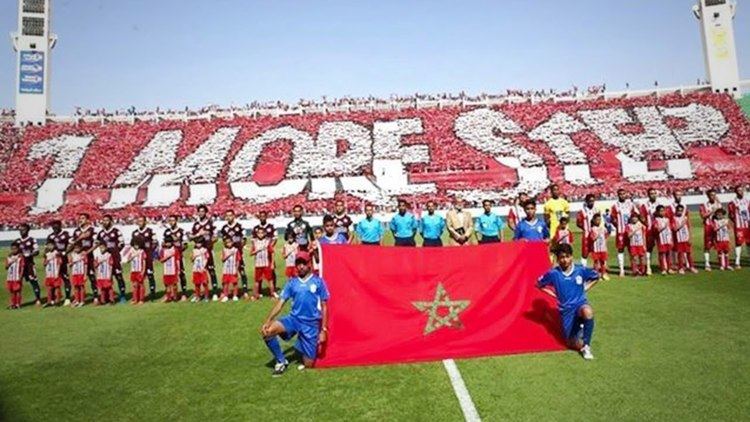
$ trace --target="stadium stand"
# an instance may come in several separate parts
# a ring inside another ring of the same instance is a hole
[[[485,105],[469,104],[444,106],[438,101],[416,98],[412,107],[392,109],[388,103],[369,99],[370,110],[305,113],[279,109],[275,115],[241,115],[237,113],[199,118],[116,121],[76,118],[18,130],[7,124],[0,124],[0,224],[17,223],[20,215],[37,224],[58,217],[70,223],[80,211],[97,216],[107,212],[126,222],[141,214],[155,220],[170,214],[192,216],[196,204],[207,203],[218,212],[232,207],[242,215],[265,209],[276,215],[287,212],[293,204],[304,203],[313,214],[329,208],[333,199],[344,199],[351,211],[360,211],[365,201],[387,207],[396,196],[448,205],[455,194],[475,202],[487,197],[506,202],[521,190],[538,194],[552,181],[559,182],[572,200],[591,192],[607,197],[621,187],[639,195],[655,183],[668,180],[670,189],[724,188],[747,180],[746,168],[750,163],[750,124],[737,103],[727,95],[700,92],[675,94],[581,100],[570,97],[536,97]]]

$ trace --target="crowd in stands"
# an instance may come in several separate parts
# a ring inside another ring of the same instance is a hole
[[[690,193],[712,188],[722,191],[746,180],[747,157],[750,150],[750,123],[730,96],[699,92],[685,96],[677,93],[671,95],[564,102],[510,103],[486,109],[478,122],[457,131],[457,120],[476,109],[469,107],[428,108],[401,110],[354,111],[324,114],[247,117],[235,115],[223,118],[100,123],[96,122],[54,123],[17,130],[8,124],[0,126],[0,187],[1,224],[12,225],[33,206],[35,190],[49,177],[67,177],[73,180],[66,194],[66,203],[54,216],[70,223],[80,211],[98,215],[124,173],[132,170],[137,157],[158,133],[165,144],[172,142],[175,149],[156,149],[152,158],[167,157],[166,162],[186,161],[203,143],[216,141],[216,147],[200,152],[208,156],[201,169],[187,165],[172,170],[183,178],[182,199],[164,207],[125,206],[111,211],[118,220],[126,223],[139,214],[158,221],[167,213],[190,217],[194,207],[185,204],[189,184],[218,179],[216,200],[212,205],[251,214],[262,208],[280,215],[294,203],[307,202],[310,213],[325,213],[333,199],[344,199],[351,212],[361,212],[364,202],[374,202],[362,192],[347,191],[336,181],[335,195],[309,200],[309,189],[269,201],[246,201],[233,195],[228,182],[254,181],[261,185],[273,185],[285,179],[356,175],[378,180],[371,165],[374,159],[401,159],[412,184],[433,183],[436,188],[398,196],[433,199],[439,207],[450,203],[453,192],[458,192],[476,206],[486,192],[494,192],[493,199],[509,200],[518,177],[515,171],[492,158],[499,155],[519,153],[523,166],[546,166],[548,177],[523,187],[528,191],[541,191],[551,180],[562,183],[570,199],[577,202],[592,191],[602,199],[611,198],[620,187],[641,195],[658,177],[645,180],[623,177],[618,152],[635,159],[651,161],[649,171],[665,170],[668,158],[690,158],[693,176],[679,180],[663,174],[670,187]],[[407,135],[377,147],[369,145],[373,123],[395,121]],[[483,123],[500,111],[511,121],[504,130],[513,134],[511,143],[483,141],[497,135]],[[586,164],[590,167],[591,181],[563,181],[563,166]],[[62,150],[49,141],[65,136],[95,139],[89,145]],[[229,133],[235,127],[239,128],[228,144],[216,139],[222,128]],[[263,134],[285,129],[286,136],[265,140]],[[52,213],[29,216],[33,223],[45,223]],[[342,99],[323,104],[357,104],[358,99]],[[145,200],[145,185],[141,185],[138,202]],[[411,96],[426,101],[443,96]],[[238,164],[230,164],[238,156]]]

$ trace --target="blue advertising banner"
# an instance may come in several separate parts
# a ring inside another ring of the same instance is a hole
[[[19,74],[19,93],[25,93],[42,94],[44,90],[44,53],[35,51],[21,51]]]

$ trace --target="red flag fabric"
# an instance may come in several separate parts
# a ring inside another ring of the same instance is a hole
[[[328,341],[321,351],[317,366],[325,367],[395,363],[560,350],[566,348],[561,337],[559,317],[554,301],[535,288],[536,280],[551,267],[546,244],[534,242],[515,242],[475,246],[430,248],[330,245],[322,247],[323,277],[330,292]]]

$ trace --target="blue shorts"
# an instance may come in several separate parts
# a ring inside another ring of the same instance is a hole
[[[317,349],[320,331],[319,322],[310,323],[304,322],[294,316],[288,315],[277,320],[285,327],[285,333],[281,334],[281,338],[286,341],[290,340],[293,336],[297,335],[297,340],[294,347],[298,351],[305,357],[314,360],[317,354]]]
[[[580,324],[584,321],[578,314],[581,307],[588,304],[588,302],[583,302],[579,304],[560,311],[563,335],[566,341],[577,336],[580,329]]]

